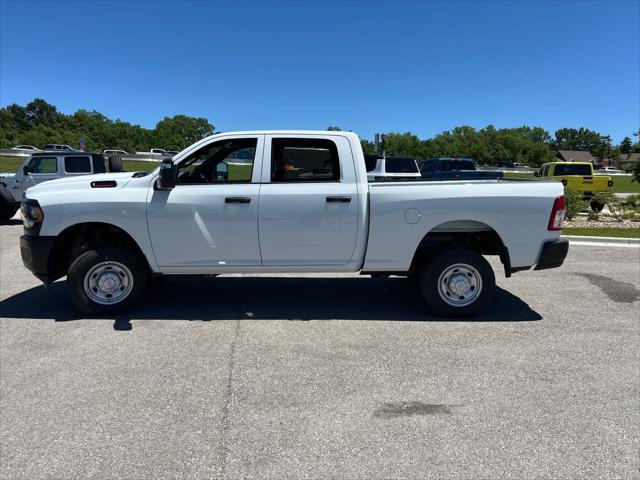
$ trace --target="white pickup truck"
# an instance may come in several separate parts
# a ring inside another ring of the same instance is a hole
[[[488,180],[368,183],[364,156],[358,136],[349,132],[259,131],[215,134],[196,143],[150,172],[94,175],[50,181],[29,189],[21,206],[25,232],[20,241],[24,265],[46,284],[66,275],[71,299],[86,314],[104,314],[125,308],[142,298],[152,276],[158,275],[291,272],[359,272],[372,275],[401,275],[417,279],[426,302],[434,311],[447,316],[469,316],[488,306],[495,288],[494,272],[482,255],[499,255],[507,277],[515,271],[559,267],[567,256],[568,242],[559,238],[564,214],[563,186],[558,182]]]

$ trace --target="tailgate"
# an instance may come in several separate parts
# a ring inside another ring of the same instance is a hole
[[[568,187],[574,189],[582,191],[606,191],[610,186],[611,177],[605,176],[569,176],[564,178],[566,181]]]

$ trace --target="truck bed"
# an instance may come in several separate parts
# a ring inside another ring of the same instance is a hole
[[[423,181],[396,183],[369,183],[369,239],[364,265],[364,271],[405,271],[409,269],[415,249],[425,235],[431,232],[448,232],[476,230],[494,230],[505,245],[509,245],[509,254],[512,267],[530,266],[536,263],[542,240],[555,239],[559,236],[558,232],[548,231],[547,226],[555,198],[564,194],[561,182],[545,182],[530,180],[493,179],[480,180]],[[532,231],[543,232],[543,238],[530,236]]]

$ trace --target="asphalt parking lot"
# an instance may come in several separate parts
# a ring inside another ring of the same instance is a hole
[[[46,292],[22,265],[17,241],[23,227],[16,222],[0,225],[0,409],[0,476],[5,479],[138,478],[518,478],[638,478],[640,465],[640,249],[574,246],[562,269],[517,273],[509,280],[497,275],[499,290],[492,309],[474,321],[448,321],[432,316],[405,278],[375,279],[355,275],[286,277],[237,276],[198,281],[162,281],[156,285],[145,306],[113,319],[82,319],[66,299],[65,282],[57,282]]]

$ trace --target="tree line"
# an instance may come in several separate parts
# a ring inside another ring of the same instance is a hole
[[[81,138],[85,141],[87,151],[102,151],[106,149],[121,149],[129,152],[140,151],[147,151],[151,148],[163,148],[167,150],[180,150],[214,132],[214,127],[206,118],[196,118],[183,115],[177,115],[160,120],[152,130],[120,120],[112,120],[97,111],[80,110],[68,115],[58,111],[57,107],[38,98],[24,106],[12,104],[0,109],[0,148],[10,148],[19,144],[26,144],[41,148],[50,143],[67,144],[78,149]]]
[[[207,119],[178,115],[160,120],[152,130],[117,119],[113,120],[96,111],[79,110],[72,114],[64,114],[43,99],[36,98],[24,106],[12,104],[0,109],[0,148],[10,148],[18,144],[28,144],[41,148],[48,143],[62,143],[77,147],[81,137],[85,142],[87,150],[122,149],[129,152],[146,151],[155,147],[170,150],[180,150],[214,132],[214,126]],[[587,150],[597,158],[616,158],[617,155],[640,151],[640,141],[633,143],[628,136],[618,145],[613,145],[609,136],[584,128],[561,128],[552,135],[544,128],[527,126],[498,129],[490,125],[480,130],[464,125],[423,140],[411,132],[402,133],[390,132],[386,134],[385,150],[390,154],[420,158],[447,157],[471,157],[480,165],[495,165],[501,162],[518,162],[535,167],[553,159],[557,150]],[[374,153],[374,144],[363,138],[362,143],[365,153]],[[330,126],[327,130],[340,130],[340,127]],[[640,139],[640,131],[634,134]]]
[[[457,127],[450,131],[445,131],[429,139],[421,139],[411,132],[386,134],[385,149],[388,154],[424,158],[447,157],[468,157],[474,159],[479,165],[497,165],[502,162],[516,162],[535,167],[553,159],[558,150],[576,150],[589,151],[596,159],[616,158],[621,154],[629,154],[633,152],[640,152],[640,142],[633,143],[629,137],[625,137],[619,145],[613,145],[609,136],[584,128],[563,128],[556,131],[553,137],[544,128],[524,126],[516,128],[508,128],[498,129],[491,125],[479,130],[469,126]],[[374,153],[374,144],[365,140],[362,145],[367,153]],[[633,134],[638,136],[640,132]]]

